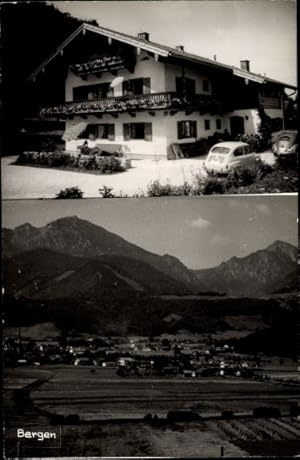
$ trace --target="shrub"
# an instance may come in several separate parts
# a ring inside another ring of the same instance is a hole
[[[160,180],[155,180],[148,185],[147,190],[147,194],[149,197],[172,196],[188,196],[193,195],[193,186],[185,181],[182,185],[176,186],[172,186],[170,183],[162,184],[158,181]]]
[[[79,188],[78,186],[73,186],[75,187],[67,188],[62,190],[56,195],[56,199],[78,199],[83,198],[83,193]]]
[[[99,188],[99,192],[103,199],[104,198],[113,198],[115,197],[113,193],[112,192],[113,188],[105,185],[101,188]]]
[[[273,168],[269,165],[265,163],[258,159],[254,165],[250,166],[240,166],[229,172],[229,173],[225,180],[225,185],[226,189],[234,187],[243,187],[251,185],[255,182],[259,181],[266,175],[272,172]]]
[[[224,180],[222,179],[210,177],[204,180],[202,186],[201,194],[206,195],[220,194],[224,194],[225,192],[225,187]]]
[[[267,115],[264,110],[261,106],[258,110],[259,115],[261,120],[258,129],[258,131],[261,137],[262,141],[262,145],[263,149],[267,149],[270,145],[271,138],[273,129],[272,118]]]
[[[242,134],[244,135],[239,135],[233,140],[248,143],[252,152],[258,153],[262,152],[265,148],[265,145],[261,136],[257,134],[250,134],[252,135]]]
[[[172,195],[172,188],[170,184],[168,183],[164,185],[159,182],[159,180],[155,180],[148,185],[147,189],[147,193],[149,197],[169,196]]]
[[[120,159],[113,156],[104,156],[104,157],[97,155],[79,155],[75,157],[65,152],[60,151],[50,152],[30,152],[24,152],[20,154],[15,163],[18,164],[29,164],[56,167],[69,167],[90,170],[99,171],[103,173],[107,173],[120,172],[125,170],[125,168],[121,163]]]
[[[104,173],[108,172],[112,173],[113,172],[120,172],[125,170],[124,165],[123,167],[119,159],[114,157],[115,156],[111,156],[109,157],[96,157],[95,160],[97,164],[97,170],[98,170]]]

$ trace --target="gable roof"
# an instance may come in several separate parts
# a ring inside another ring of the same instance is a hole
[[[125,43],[155,54],[162,57],[173,57],[182,61],[186,61],[192,63],[201,64],[229,72],[236,76],[246,79],[261,83],[269,82],[275,84],[288,88],[296,90],[296,86],[285,83],[251,72],[246,71],[237,67],[228,65],[217,61],[193,54],[174,48],[136,37],[99,26],[95,26],[85,23],[84,23],[76,29],[45,61],[40,64],[30,76],[30,80],[34,80],[37,75],[44,70],[47,65],[57,56],[62,53],[65,47],[75,39],[78,35],[87,31],[95,33],[99,35]]]

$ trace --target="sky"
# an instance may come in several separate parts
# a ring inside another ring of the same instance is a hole
[[[297,55],[296,0],[207,0],[177,1],[173,0],[147,1],[124,1],[96,1],[48,2],[53,4],[62,11],[82,19],[96,19],[99,25],[136,36],[138,32],[148,31],[152,41],[171,46],[184,45],[186,51],[212,59],[216,55],[218,61],[231,65],[239,66],[240,60],[250,59],[250,70],[293,85],[297,85]]]
[[[213,267],[234,256],[243,257],[259,249],[263,249],[278,239],[297,245],[297,196],[278,196],[208,197],[175,198],[105,199],[60,200],[34,200],[2,201],[2,226],[12,228],[28,222],[35,226],[40,227],[64,216],[77,216],[102,227],[149,251],[162,255],[169,254],[178,258],[189,268],[196,269]]]

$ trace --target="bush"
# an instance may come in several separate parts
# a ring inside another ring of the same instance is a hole
[[[19,155],[15,163],[22,165],[28,164],[45,166],[56,167],[69,167],[94,171],[99,171],[102,173],[107,173],[120,172],[125,170],[125,168],[121,163],[120,159],[113,156],[109,156],[89,155],[91,156],[83,155],[79,155],[75,157],[65,152],[60,151],[50,152],[37,152],[27,151],[29,152],[24,152]]]
[[[83,198],[83,193],[79,188],[78,186],[74,186],[76,187],[67,188],[63,190],[62,190],[56,195],[56,199],[78,199]]]
[[[148,185],[147,190],[147,194],[149,197],[172,196],[188,196],[193,195],[193,187],[185,181],[183,185],[177,186],[172,186],[170,183],[162,184],[158,181],[160,180],[155,180]]]
[[[202,185],[202,194],[204,195],[223,194],[225,193],[225,187],[224,180],[216,178],[206,178]]]
[[[262,179],[266,175],[272,172],[273,168],[269,165],[265,163],[258,159],[254,165],[250,166],[240,166],[229,172],[229,173],[225,180],[225,186],[226,190],[227,190],[233,187],[235,188],[248,186]]]
[[[272,135],[273,127],[272,118],[267,115],[264,110],[263,107],[259,107],[258,112],[261,120],[258,129],[258,131],[261,137],[262,141],[262,146],[263,150],[264,150],[270,147],[270,143]]]
[[[265,144],[261,136],[257,134],[250,134],[252,135],[242,134],[244,135],[239,135],[233,140],[248,143],[252,152],[259,153],[265,150]]]
[[[99,189],[99,193],[102,197],[103,198],[113,198],[116,196],[112,193],[113,189],[114,188],[104,185],[103,187]]]

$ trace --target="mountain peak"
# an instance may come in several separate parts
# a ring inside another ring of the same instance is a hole
[[[36,227],[35,227],[31,224],[27,222],[28,223],[25,223],[21,225],[16,227],[16,230],[22,231],[26,231],[26,232],[30,231],[34,229],[36,229]]]
[[[292,244],[286,242],[281,240],[275,240],[275,241],[265,249],[269,250],[278,249],[295,248]]]

